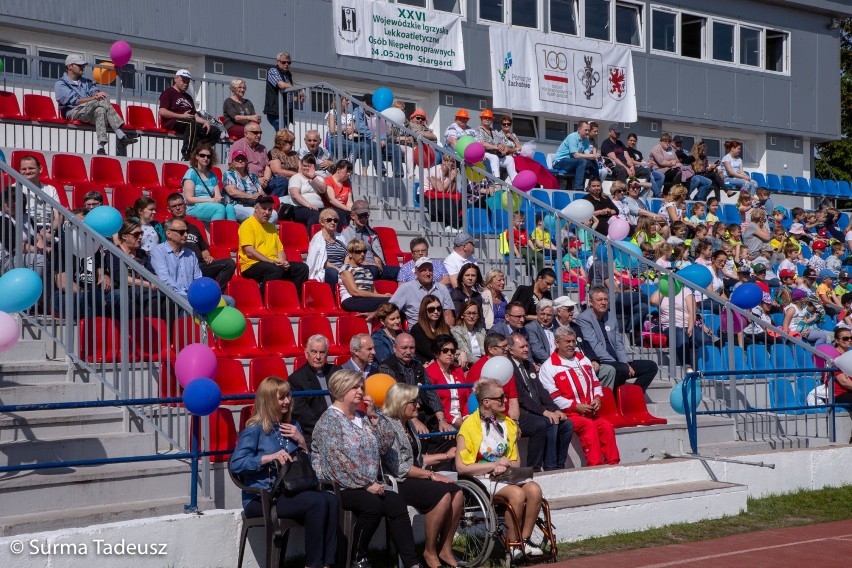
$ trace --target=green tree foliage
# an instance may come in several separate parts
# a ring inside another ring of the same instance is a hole
[[[841,139],[817,145],[817,151],[818,159],[815,164],[816,176],[820,178],[852,181],[852,18],[843,19],[840,29],[841,61],[841,94],[840,98],[841,110]]]

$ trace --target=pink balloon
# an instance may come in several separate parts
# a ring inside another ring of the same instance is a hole
[[[130,61],[132,54],[131,46],[126,41],[117,41],[110,47],[110,56],[113,62],[116,67],[122,67]]]
[[[832,345],[827,343],[816,346],[815,350],[825,354],[832,360],[840,356],[839,351]],[[817,368],[824,368],[826,365],[826,361],[824,358],[818,357],[814,354],[813,359],[814,363]]]
[[[746,327],[747,321],[746,317],[738,313],[726,309],[722,311],[720,319],[720,332],[727,333],[728,329],[728,317],[733,317],[732,323],[733,333],[739,333]]]
[[[472,142],[465,148],[464,153],[465,161],[471,164],[475,164],[483,160],[485,153],[485,148],[480,142]]]
[[[185,387],[192,381],[198,378],[211,378],[215,377],[217,368],[217,360],[215,355],[209,347],[203,344],[197,343],[188,345],[181,350],[176,357],[174,367],[176,376],[181,386]]]
[[[5,312],[0,312],[0,352],[8,351],[14,347],[20,339],[21,331],[15,318],[15,317]]]
[[[627,221],[619,217],[614,217],[609,220],[608,227],[608,237],[613,240],[619,241],[625,238],[629,234],[630,226]]]
[[[534,188],[538,182],[537,175],[533,172],[529,170],[525,170],[518,173],[512,181],[512,185],[522,192],[527,192]]]

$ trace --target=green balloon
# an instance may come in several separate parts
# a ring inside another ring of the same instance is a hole
[[[457,154],[460,158],[464,159],[464,152],[467,146],[477,140],[472,136],[466,135],[458,139],[456,143],[456,150]]]
[[[246,318],[240,311],[235,308],[227,306],[223,306],[215,309],[207,315],[208,322],[210,328],[217,337],[226,340],[234,340],[239,338],[245,331],[247,324]]]
[[[0,73],[2,73],[4,69],[4,57],[0,57]]]
[[[660,293],[664,296],[668,296],[669,292],[670,284],[671,277],[664,277],[659,280],[658,287]],[[674,282],[674,290],[675,295],[680,293],[682,287],[682,283],[676,280]]]
[[[501,200],[501,204],[503,209],[510,212],[515,212],[520,210],[521,200],[522,200],[521,196],[515,194],[508,191],[502,191]],[[509,203],[510,192],[511,194],[512,204]]]

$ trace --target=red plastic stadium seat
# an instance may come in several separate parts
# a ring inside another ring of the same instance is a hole
[[[264,298],[264,302],[267,312],[271,315],[280,315],[284,316],[297,317],[309,314],[301,306],[295,285],[291,282],[283,280],[275,280],[266,283],[266,293]]]
[[[265,356],[252,359],[249,365],[250,388],[254,391],[256,391],[260,383],[268,377],[273,376],[287,380],[288,376],[286,365],[283,359],[277,356]]]
[[[256,281],[243,278],[236,278],[228,282],[226,294],[233,297],[236,303],[236,308],[242,312],[245,317],[252,318],[256,318],[264,316],[267,312],[263,305],[258,284]]]
[[[0,119],[17,120],[28,120],[28,117],[21,113],[18,101],[16,96],[14,93],[5,91],[0,91]]]
[[[143,160],[129,160],[127,163],[127,183],[140,189],[145,190],[152,190],[156,188],[165,188],[160,182],[158,171],[155,164],[149,161]]]
[[[189,167],[186,163],[182,163],[167,162],[162,164],[162,181],[164,186],[177,190],[182,190],[182,179]]]
[[[302,355],[300,355],[294,359],[293,368],[293,372],[294,372],[306,364],[307,364],[307,360],[306,356]]]
[[[337,343],[343,350],[349,351],[349,344],[351,339],[356,335],[363,333],[369,334],[369,330],[365,319],[354,315],[349,315],[338,317],[335,323]]]
[[[209,240],[208,238],[207,231],[202,221],[194,217],[190,216],[185,216],[184,221],[188,224],[195,226],[199,230],[205,241]],[[228,258],[226,257],[220,257],[223,258]]]
[[[395,293],[398,287],[398,282],[393,281],[381,280],[374,280],[373,284],[375,288],[375,292],[381,294],[388,293],[392,294]]]
[[[59,116],[53,100],[51,97],[45,95],[29,94],[24,95],[23,113],[32,121],[50,123],[63,124],[67,122]]]
[[[245,372],[242,363],[235,359],[221,357],[217,357],[217,369],[215,381],[220,387],[222,395],[234,395],[249,394],[250,392],[247,385]],[[251,403],[250,399],[238,400],[223,401],[222,405],[242,405]]]
[[[338,355],[334,360],[334,365],[339,366],[341,366],[351,359],[351,354],[347,353],[347,354]]]
[[[103,156],[95,156],[91,158],[90,167],[90,181],[114,188],[118,187],[127,187],[125,180],[121,162],[115,158]]]
[[[608,387],[602,387],[603,393],[602,403],[599,415],[607,420],[612,424],[614,428],[618,428],[629,427],[638,425],[638,422],[629,419],[622,416],[617,407],[613,391]]]
[[[298,326],[298,345],[303,352],[307,347],[307,341],[312,335],[319,334],[327,338],[329,342],[329,356],[336,356],[348,352],[348,348],[344,350],[339,347],[335,341],[330,323],[327,317],[318,315],[311,315],[300,318]]]
[[[394,229],[389,227],[373,227],[377,234],[385,256],[386,262],[390,265],[398,265],[399,259],[405,253],[401,249],[399,244],[397,235]],[[392,257],[398,261],[393,263],[390,257]]]
[[[121,360],[119,331],[116,323],[109,317],[94,317],[92,318],[82,318],[79,322],[79,355],[82,360],[92,363],[109,363]]]
[[[85,164],[83,160],[79,155],[65,154],[53,154],[51,170],[53,173],[53,178],[57,184],[66,185],[73,185],[82,182],[86,182],[90,181],[87,173]]]
[[[131,343],[135,350],[137,360],[146,361],[175,361],[176,353],[170,349],[168,337],[168,324],[161,318],[145,317],[134,320],[131,325]]]
[[[238,436],[235,425],[233,414],[230,409],[224,408],[218,408],[209,417],[210,451],[220,451],[233,449],[236,445]],[[213,463],[226,463],[230,458],[230,454],[211,455],[209,460]],[[244,402],[252,402],[248,400]]]
[[[78,183],[72,184],[72,198],[71,202],[74,208],[80,208],[84,206],[84,197],[87,192],[94,191],[100,193],[104,201],[103,205],[109,205],[109,201],[106,192],[103,187],[94,184],[90,182],[80,182]]]
[[[297,346],[290,321],[286,316],[267,316],[260,319],[258,325],[260,346],[266,353],[280,357],[296,357],[304,351]]]
[[[124,121],[124,114],[121,108],[118,104],[114,103],[111,104],[113,108],[116,112],[119,117]]]
[[[116,189],[113,190],[112,199],[112,206],[123,214],[126,209],[132,207],[137,199],[139,199],[143,195],[141,190],[134,187],[128,186],[120,190]]]
[[[249,359],[266,354],[258,347],[253,327],[249,322],[241,336],[233,340],[225,340],[216,336],[214,350],[217,356],[221,357],[244,358]]]
[[[208,245],[208,251],[213,258],[217,260],[226,259],[232,259],[230,252],[227,247],[219,245]]]
[[[210,244],[226,246],[230,252],[237,252],[239,248],[239,222],[231,220],[215,220],[210,222]]]
[[[667,424],[667,419],[655,417],[649,413],[646,405],[645,394],[641,387],[633,384],[626,384],[618,387],[618,406],[619,410],[624,417],[639,424],[644,425]]]
[[[341,316],[349,313],[337,307],[336,296],[325,282],[307,281],[303,284],[302,297],[302,307],[307,313],[325,316]]]
[[[248,420],[251,416],[254,410],[254,405],[250,405],[242,408],[240,412],[239,425],[239,431],[245,430],[245,426]]]
[[[321,230],[321,225],[317,223],[313,224],[312,224],[309,230],[309,238],[312,239],[315,235],[315,234]]]
[[[159,127],[155,119],[153,111],[148,107],[133,105],[127,105],[127,118],[125,128],[147,132],[162,133],[168,132],[168,130]]]
[[[309,247],[309,241],[305,226],[302,224],[290,221],[279,221],[279,236],[286,249],[293,248],[301,255],[306,255]]]

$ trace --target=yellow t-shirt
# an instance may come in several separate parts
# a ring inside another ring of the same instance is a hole
[[[705,217],[704,221],[706,225],[713,225],[719,221],[718,217],[717,216],[713,214],[708,212]]]
[[[817,288],[817,294],[818,296],[823,294],[830,295],[830,294],[833,289],[824,283],[820,283]]]
[[[247,245],[253,246],[259,253],[271,260],[277,260],[279,251],[283,250],[283,245],[280,239],[277,226],[270,223],[263,224],[252,215],[240,225],[239,232],[239,253],[241,270],[245,270],[260,261],[248,257],[244,252],[243,247]]]
[[[536,227],[533,232],[530,240],[534,243],[539,240],[543,243],[543,248],[549,249],[550,245],[550,233],[543,229]],[[544,249],[534,246],[535,250],[541,251]]]
[[[479,452],[483,437],[482,430],[482,421],[478,409],[465,419],[459,429],[458,435],[464,437],[465,448],[460,455],[463,463],[470,464],[480,461],[480,457]],[[506,429],[506,442],[508,446],[508,450],[505,456],[510,460],[518,460],[517,442],[518,430],[517,424],[510,418],[501,414],[500,422]]]

